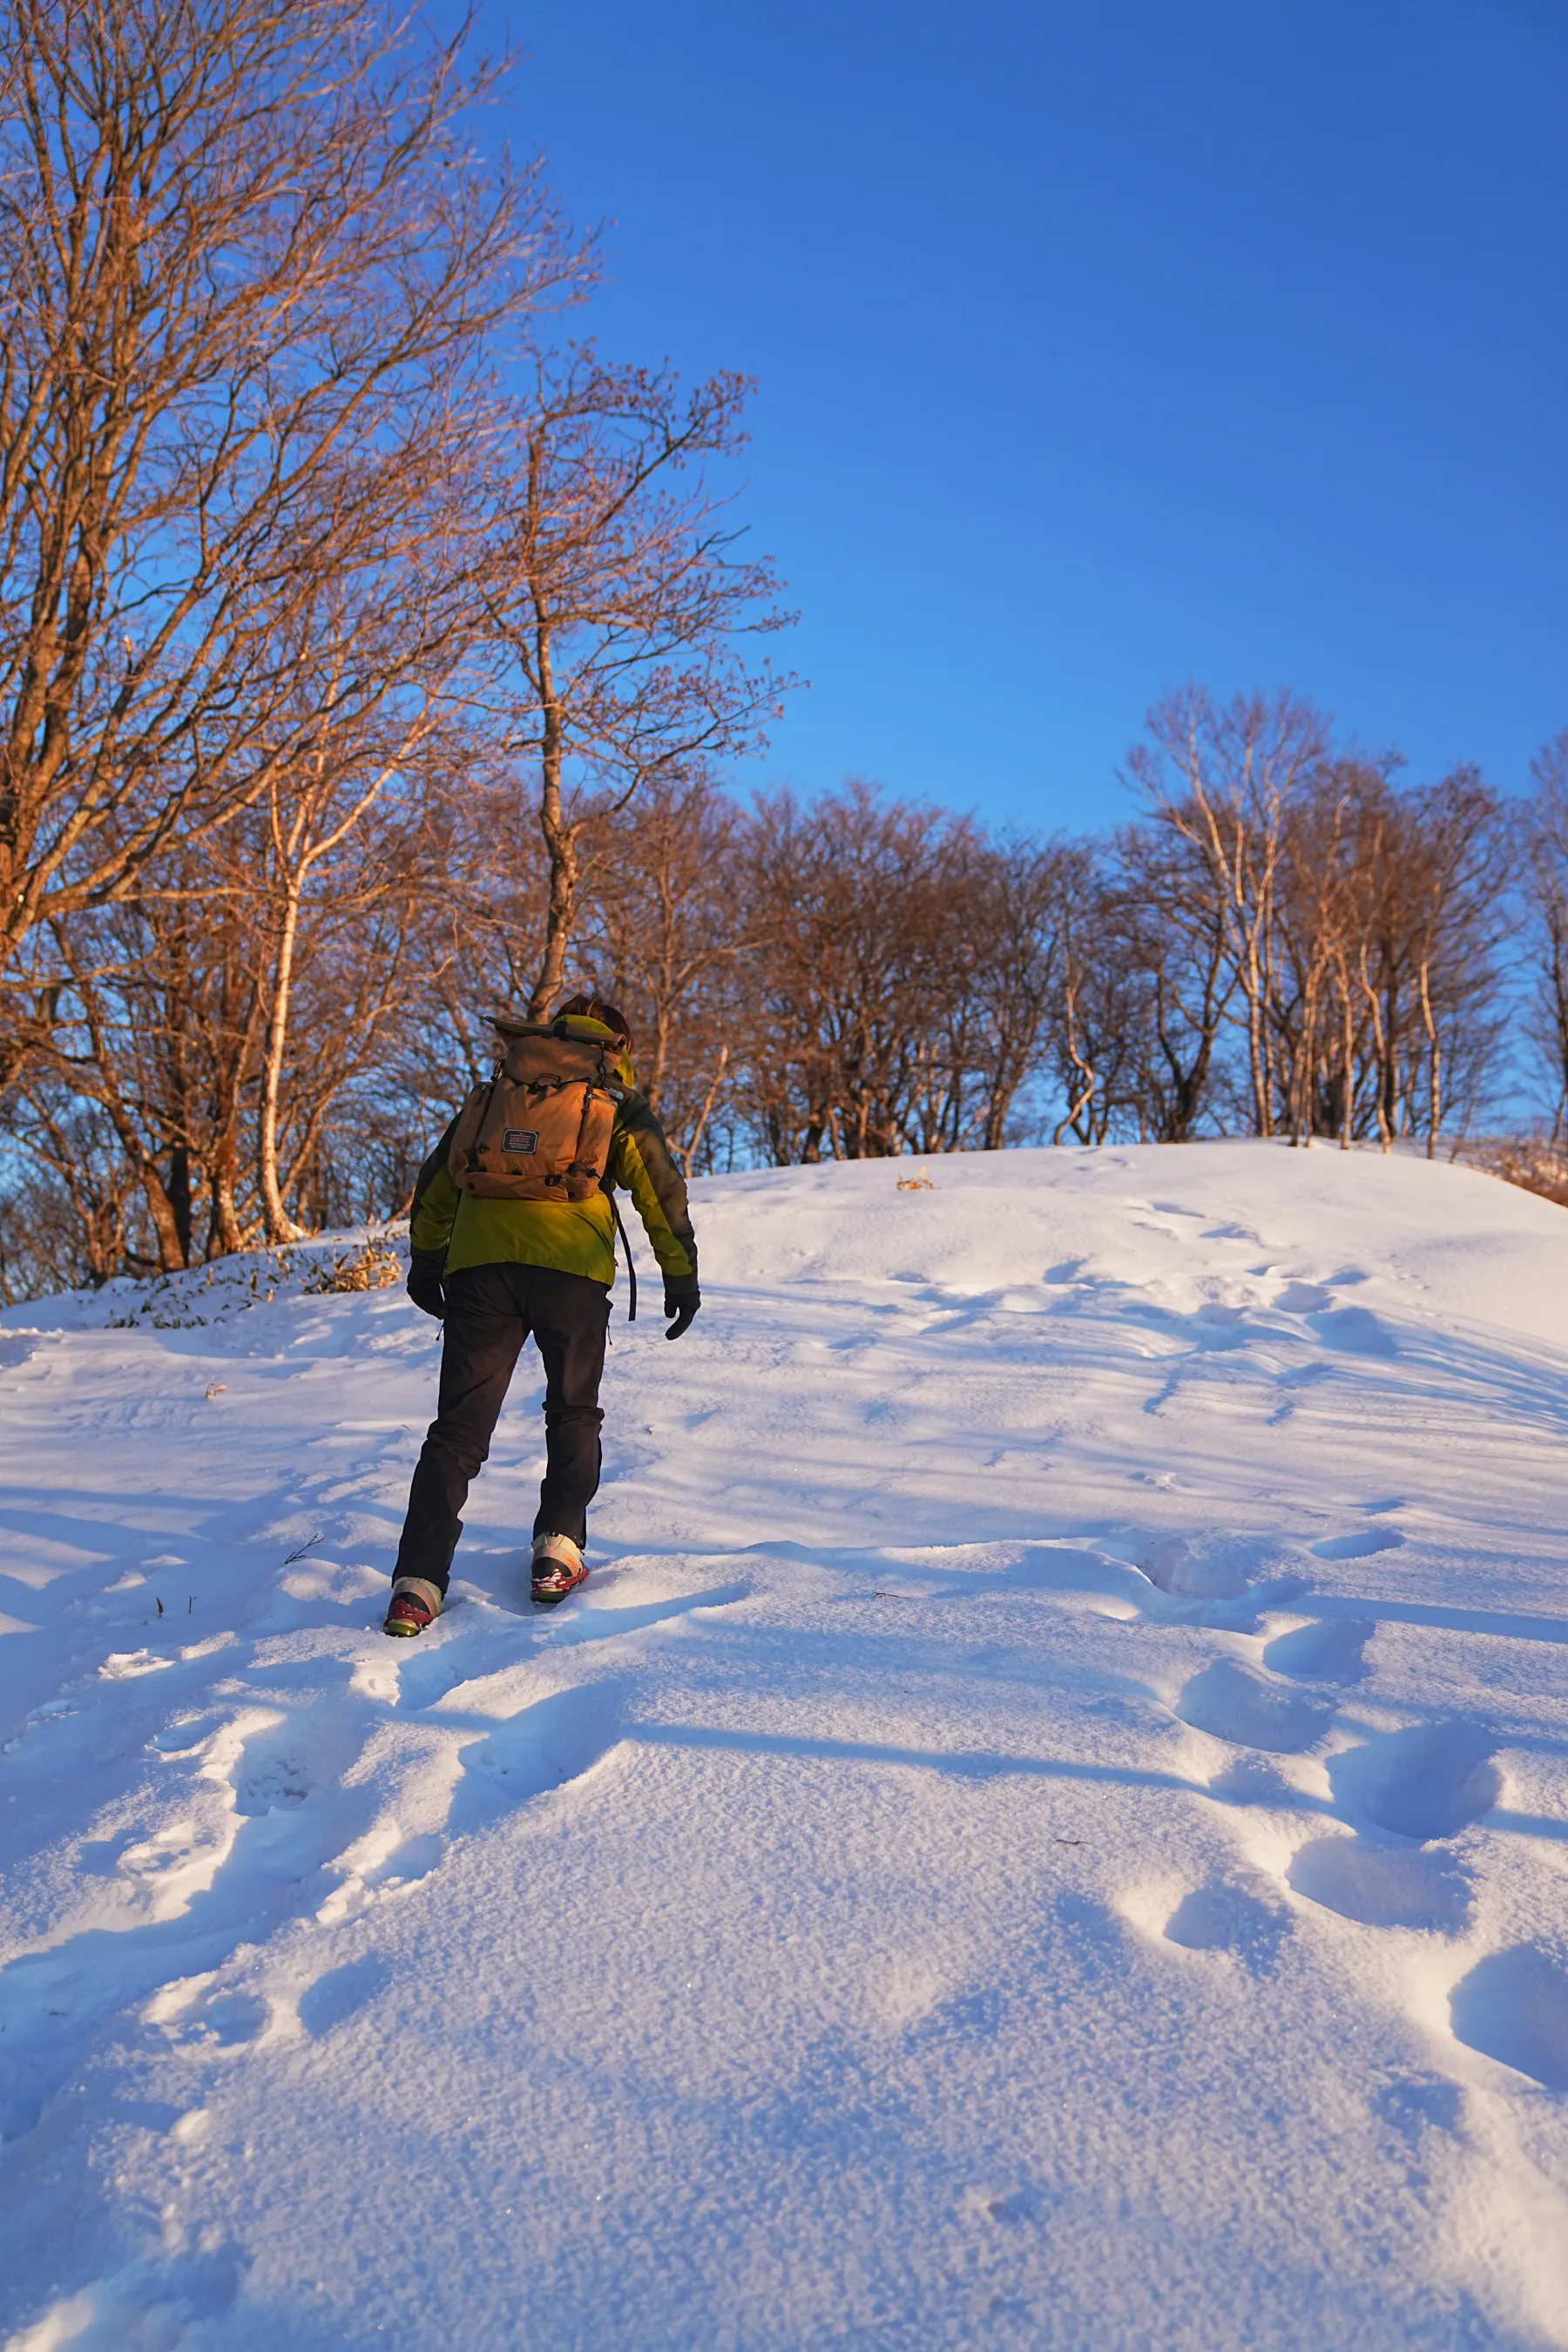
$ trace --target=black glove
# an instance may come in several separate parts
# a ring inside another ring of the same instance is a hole
[[[674,1318],[665,1334],[667,1339],[678,1339],[689,1327],[700,1306],[700,1291],[693,1290],[678,1297],[667,1291],[664,1305],[665,1315]]]
[[[421,1311],[438,1319],[444,1316],[445,1301],[442,1278],[444,1265],[444,1253],[415,1250],[411,1254],[405,1286],[408,1297]]]

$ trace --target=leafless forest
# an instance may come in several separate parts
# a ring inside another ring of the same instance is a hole
[[[793,681],[770,656],[789,617],[729,498],[750,386],[734,375],[695,385],[617,363],[575,333],[599,260],[558,215],[538,173],[481,152],[472,130],[499,68],[384,31],[348,0],[100,0],[89,7],[8,0],[0,100],[4,337],[0,343],[0,1284],[6,1297],[162,1270],[400,1210],[418,1162],[487,1055],[489,1005],[545,1007],[579,984],[616,1000],[636,1027],[639,1076],[689,1170],[1131,1138],[1175,1143],[1226,1131],[1447,1152],[1531,1099],[1555,1139],[1568,1106],[1568,732],[1539,755],[1532,796],[1505,801],[1471,768],[1413,782],[1394,753],[1356,751],[1301,698],[1168,694],[1125,762],[1125,824],[1092,839],[1008,834],[856,783],[810,804],[743,781]]]

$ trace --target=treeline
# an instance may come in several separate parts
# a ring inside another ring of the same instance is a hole
[[[1014,1141],[1185,1140],[1225,1132],[1438,1149],[1483,1124],[1527,1037],[1558,1129],[1568,1093],[1568,737],[1542,755],[1533,800],[1505,803],[1467,769],[1426,786],[1336,751],[1321,718],[1290,697],[1215,704],[1194,689],[1163,702],[1127,768],[1137,814],[1100,841],[997,837],[972,818],[888,800],[859,785],[807,806],[781,793],[742,801],[702,773],[654,777],[629,802],[580,823],[569,920],[552,990],[582,985],[618,1002],[636,1027],[639,1074],[689,1171],[1001,1147]],[[532,1001],[552,950],[550,864],[526,777],[470,768],[402,780],[293,888],[267,810],[153,863],[161,887],[52,924],[57,995],[5,1105],[18,1179],[4,1221],[11,1288],[185,1265],[258,1241],[396,1213],[449,1106],[489,1061],[486,1006]],[[277,974],[286,940],[290,965],[286,1009]]]
[[[549,1008],[577,985],[616,999],[636,1025],[639,1072],[689,1169],[1232,1131],[1427,1148],[1474,1129],[1528,1044],[1555,1132],[1568,1095],[1568,737],[1542,755],[1533,800],[1505,804],[1469,770],[1410,786],[1394,761],[1354,757],[1301,700],[1172,696],[1127,763],[1127,824],[1093,841],[1013,835],[856,785],[816,803],[725,788],[791,686],[765,658],[782,614],[770,566],[746,553],[724,493],[749,387],[730,374],[690,388],[563,340],[560,313],[590,293],[598,260],[558,216],[536,171],[486,160],[472,127],[497,72],[339,0],[191,0],[152,13],[122,0],[0,0],[0,1246],[5,1296],[175,1267],[397,1210],[451,1103],[488,1064],[488,1007]]]

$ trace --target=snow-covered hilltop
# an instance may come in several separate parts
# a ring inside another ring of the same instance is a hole
[[[705,1311],[679,1349],[616,1318],[593,1580],[552,1617],[530,1610],[524,1558],[542,1454],[536,1385],[521,1379],[470,1511],[448,1615],[416,1644],[377,1631],[409,1470],[433,1402],[437,1335],[395,1288],[310,1294],[302,1267],[184,1276],[126,1328],[127,1299],[10,1310],[1,1320],[0,2327],[14,2352],[303,2352],[982,2346],[1208,2352],[1568,2345],[1568,1216],[1475,1172],[1400,1158],[1220,1144],[758,1173],[697,1187]]]

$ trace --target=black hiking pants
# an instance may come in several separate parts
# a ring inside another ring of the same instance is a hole
[[[547,1465],[533,1533],[558,1533],[584,1543],[587,1507],[600,1483],[602,1412],[598,1404],[610,1302],[606,1286],[582,1275],[522,1264],[503,1263],[460,1270],[447,1281],[438,1405],[416,1466],[394,1575],[424,1577],[446,1592],[469,1486],[483,1464],[519,1355],[531,1330],[544,1368]]]

